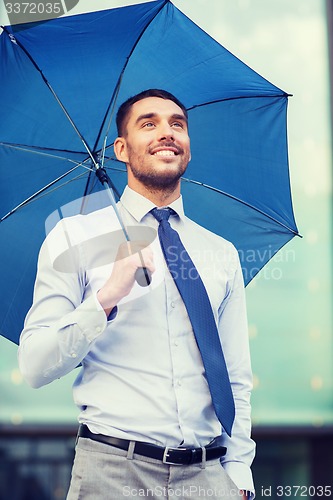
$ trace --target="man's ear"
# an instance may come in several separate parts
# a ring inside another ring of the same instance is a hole
[[[124,137],[117,137],[114,143],[114,151],[117,159],[122,162],[127,163],[128,163],[128,158],[126,141]]]

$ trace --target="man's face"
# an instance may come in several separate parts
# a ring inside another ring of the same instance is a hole
[[[129,114],[124,137],[118,138],[115,144],[117,158],[126,163],[128,167],[129,181],[138,182],[151,189],[171,189],[177,186],[180,178],[185,171],[190,160],[190,144],[186,119],[182,110],[177,104],[172,101],[156,97],[149,97],[133,104]]]

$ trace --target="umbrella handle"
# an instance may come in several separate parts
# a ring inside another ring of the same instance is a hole
[[[141,267],[139,268],[138,268],[135,274],[135,279],[139,285],[143,287],[145,286],[149,286],[151,282],[151,272],[145,267]]]

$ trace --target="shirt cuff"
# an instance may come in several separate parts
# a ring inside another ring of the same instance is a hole
[[[253,499],[255,495],[254,488],[253,479],[251,470],[249,466],[243,463],[239,462],[226,462],[222,464],[225,470],[231,479],[239,489],[244,491],[247,495],[249,499]]]
[[[118,308],[117,305],[113,307],[113,308],[107,317],[107,321],[109,322],[114,320],[116,317],[118,312]],[[98,293],[97,291],[94,295],[96,306],[99,311],[103,311],[105,315],[105,312],[97,297],[97,293]]]
[[[104,310],[97,300],[94,295],[93,295],[81,303],[73,312],[69,314],[63,319],[64,325],[59,324],[59,330],[63,327],[69,326],[70,324],[77,325],[84,336],[89,343],[96,339],[105,329],[107,325],[107,319]]]

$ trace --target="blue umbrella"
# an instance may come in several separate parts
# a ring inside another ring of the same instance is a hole
[[[289,178],[286,123],[288,94],[267,81],[225,49],[184,15],[168,0],[156,0],[141,4],[23,25],[16,29],[5,27],[0,37],[0,103],[2,115],[0,130],[0,228],[1,247],[0,272],[3,285],[0,291],[0,334],[17,343],[26,313],[31,304],[38,251],[47,231],[63,216],[95,209],[94,201],[83,207],[81,197],[104,189],[95,176],[96,169],[103,167],[109,175],[116,193],[121,192],[126,183],[126,168],[114,159],[112,145],[116,132],[114,116],[117,106],[130,96],[148,88],[162,88],[176,95],[188,108],[192,153],[192,159],[181,185],[187,215],[209,229],[233,242],[239,252],[246,285],[278,250],[298,233],[293,213]]]

